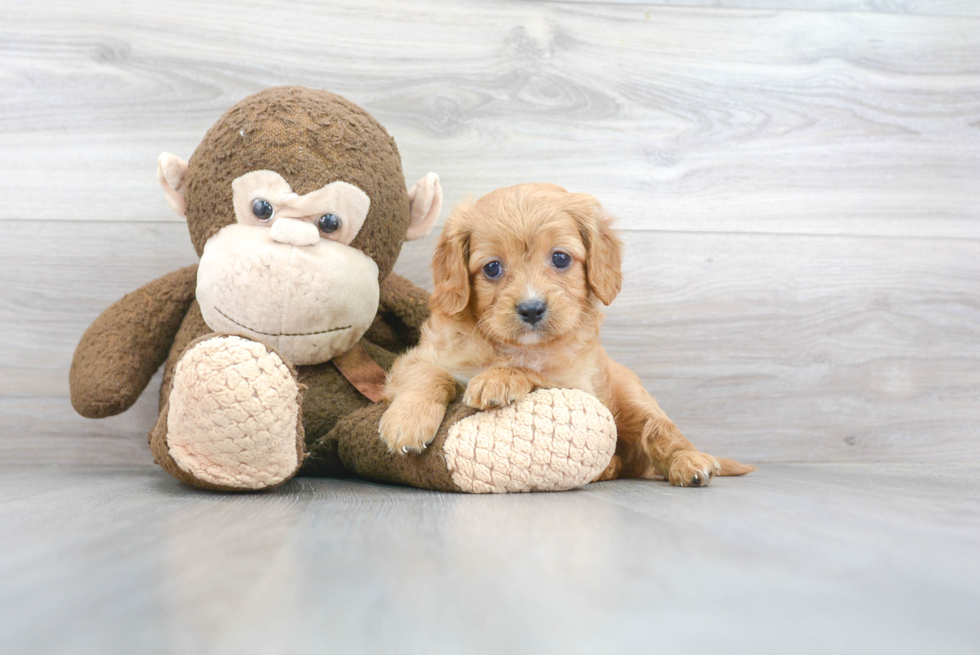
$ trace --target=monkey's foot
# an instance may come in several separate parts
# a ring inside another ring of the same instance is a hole
[[[508,406],[474,414],[458,421],[450,427],[442,449],[453,481],[463,491],[474,493],[494,493],[567,490],[587,484],[605,471],[615,451],[617,432],[613,416],[594,396],[576,389],[541,389]]]
[[[300,388],[292,372],[280,356],[260,343],[235,336],[216,336],[199,342],[184,353],[176,366],[166,421],[166,440],[169,454],[180,469],[201,486],[233,490],[254,490],[267,488],[284,482],[296,473],[303,458],[303,443],[300,419]]]
[[[613,416],[594,396],[578,390],[552,389],[534,391],[515,403],[488,411],[476,411],[458,398],[449,404],[443,421],[433,441],[422,452],[391,452],[377,429],[388,404],[375,404],[353,412],[339,421],[330,434],[336,441],[340,460],[350,472],[369,479],[445,491],[475,493],[495,493],[567,490],[587,484],[605,470],[615,451],[617,433]],[[317,457],[318,444],[313,443],[313,457]]]

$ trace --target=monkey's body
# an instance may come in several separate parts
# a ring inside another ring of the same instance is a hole
[[[297,381],[305,387],[301,416],[306,452],[310,454],[301,467],[299,474],[309,471],[322,476],[342,477],[346,473],[337,455],[337,438],[330,434],[340,420],[349,414],[372,406],[371,401],[360,393],[340,372],[331,361],[318,364],[295,367]],[[192,343],[214,333],[204,322],[198,303],[194,301],[190,306],[175,339],[173,349],[164,370],[164,377],[160,392],[160,410],[163,417],[173,386],[173,375],[179,357]],[[376,361],[387,370],[396,358],[395,354],[363,338],[361,342]],[[157,460],[166,460],[164,435],[158,435],[156,443],[150,442]]]
[[[296,379],[304,388],[301,417],[307,456],[297,474],[331,477],[356,476],[359,463],[363,474],[381,479],[382,475],[372,476],[373,463],[349,461],[346,467],[341,460],[338,447],[344,432],[335,429],[343,419],[375,421],[380,419],[380,409],[352,385],[332,362],[295,367]],[[359,342],[383,369],[389,370],[399,351],[415,344],[401,342],[398,337],[408,338],[417,333],[428,314],[427,303],[428,293],[396,275],[391,273],[390,284],[382,286],[382,305],[375,324]],[[181,354],[193,343],[214,332],[205,324],[197,301],[192,301],[177,333],[170,356],[166,362],[160,392],[161,425],[165,419],[167,403],[171,393],[174,370]],[[173,471],[166,450],[165,434],[159,428],[150,433],[151,447],[158,462],[181,479],[187,475],[178,468]],[[385,291],[394,288],[403,293],[408,289],[414,290],[413,297],[386,295]],[[392,457],[382,447],[379,439],[375,457],[381,459]],[[446,490],[456,490],[451,483],[432,486]],[[349,430],[345,436],[351,437],[356,434]],[[184,480],[191,483],[201,485],[197,480]],[[426,302],[417,302],[422,297]],[[394,483],[402,480],[390,479]]]
[[[333,477],[344,477],[358,474],[358,463],[363,475],[383,480],[383,471],[374,472],[374,465],[381,460],[395,457],[382,449],[379,440],[372,457],[357,461],[351,460],[345,465],[340,456],[340,442],[342,437],[364,436],[355,432],[335,429],[342,420],[377,422],[381,410],[352,385],[331,361],[318,364],[295,367],[296,379],[304,388],[301,416],[305,448],[307,455],[297,474]],[[383,301],[376,322],[360,342],[374,360],[387,371],[398,354],[372,341],[377,341],[400,351],[413,344],[400,341],[399,337],[408,338],[417,333],[428,312],[426,304],[418,302],[420,298],[427,298],[428,294],[397,275],[391,273],[389,285],[382,285]],[[174,371],[181,354],[193,343],[214,333],[204,322],[198,302],[192,300],[176,335],[171,352],[166,363],[160,393],[161,416],[156,427],[150,434],[151,448],[157,461],[169,472],[184,481],[202,487],[200,480],[192,479],[174,463],[167,453],[165,422],[167,404],[172,390]],[[430,487],[447,490],[457,490],[448,476],[434,475]],[[386,295],[393,287],[403,294],[408,289],[414,290],[413,297]],[[445,472],[445,466],[438,466],[434,473]],[[392,482],[402,482],[395,478],[388,478]]]
[[[228,111],[211,129],[188,163],[168,153],[160,157],[158,176],[172,208],[185,217],[201,262],[150,282],[112,305],[91,324],[76,350],[70,376],[72,404],[83,416],[99,418],[124,412],[139,397],[160,365],[165,364],[158,421],[148,436],[155,460],[172,476],[198,487],[230,491],[272,488],[295,475],[358,476],[433,489],[475,492],[573,488],[589,481],[604,470],[616,442],[612,416],[593,398],[555,390],[540,397],[548,407],[509,408],[504,431],[497,434],[492,411],[478,416],[458,400],[451,404],[435,440],[421,456],[390,452],[378,436],[378,423],[386,406],[368,398],[399,352],[416,344],[428,313],[428,293],[390,272],[404,240],[424,236],[437,218],[442,198],[437,176],[429,174],[407,193],[396,143],[368,113],[337,95],[296,87],[281,87],[250,96]],[[598,447],[582,448],[586,436]]]

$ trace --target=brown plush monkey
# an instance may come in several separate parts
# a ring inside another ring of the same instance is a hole
[[[177,479],[207,489],[244,490],[271,488],[298,474],[365,477],[435,489],[480,492],[572,488],[593,479],[608,463],[616,439],[611,417],[593,397],[576,391],[546,390],[507,410],[475,414],[458,401],[451,405],[438,437],[422,456],[387,452],[376,429],[384,407],[378,403],[385,373],[397,353],[415,343],[428,313],[428,294],[390,271],[404,241],[427,235],[439,214],[442,198],[438,177],[431,173],[406,192],[398,148],[382,126],[363,109],[332,93],[280,86],[248,97],[218,119],[188,162],[166,153],[159,158],[158,176],[171,208],[186,219],[201,264],[175,271],[127,295],[100,315],[81,338],[70,372],[71,400],[78,413],[95,419],[123,412],[135,402],[160,364],[165,364],[158,422],[149,435],[154,459]]]

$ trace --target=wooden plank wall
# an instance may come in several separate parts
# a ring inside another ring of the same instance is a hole
[[[625,291],[609,310],[605,341],[610,352],[637,371],[689,436],[706,450],[756,461],[980,461],[980,14],[980,3],[952,0],[674,0],[658,3],[355,1],[342,2],[40,1],[6,4],[0,32],[0,451],[3,461],[136,464],[149,462],[144,436],[156,415],[152,392],[125,416],[93,422],[74,415],[67,400],[67,370],[77,338],[101,310],[134,287],[195,259],[183,224],[170,214],[155,183],[155,158],[164,149],[188,157],[208,127],[235,101],[266,86],[295,83],[337,91],[372,111],[398,140],[409,181],[433,169],[441,174],[448,203],[521,181],[549,181],[596,195],[618,218],[627,245]],[[406,247],[397,270],[426,286],[433,237]]]

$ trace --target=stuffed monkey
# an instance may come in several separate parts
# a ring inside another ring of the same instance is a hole
[[[378,122],[361,108],[334,94],[294,86],[268,89],[241,101],[217,121],[187,162],[165,152],[158,160],[158,177],[170,206],[185,219],[201,263],[169,273],[126,296],[104,311],[82,336],[70,370],[71,401],[79,413],[92,419],[118,414],[134,404],[157,369],[165,364],[158,421],[148,436],[156,463],[179,480],[201,488],[232,491],[271,488],[297,475],[354,476],[447,491],[494,492],[568,489],[584,484],[602,473],[615,447],[615,426],[609,413],[593,396],[574,390],[540,390],[515,406],[479,413],[454,400],[435,440],[423,454],[389,453],[378,434],[384,376],[399,352],[415,344],[428,313],[428,294],[391,271],[404,241],[426,236],[438,216],[443,198],[438,177],[431,173],[406,191],[397,145]]]

